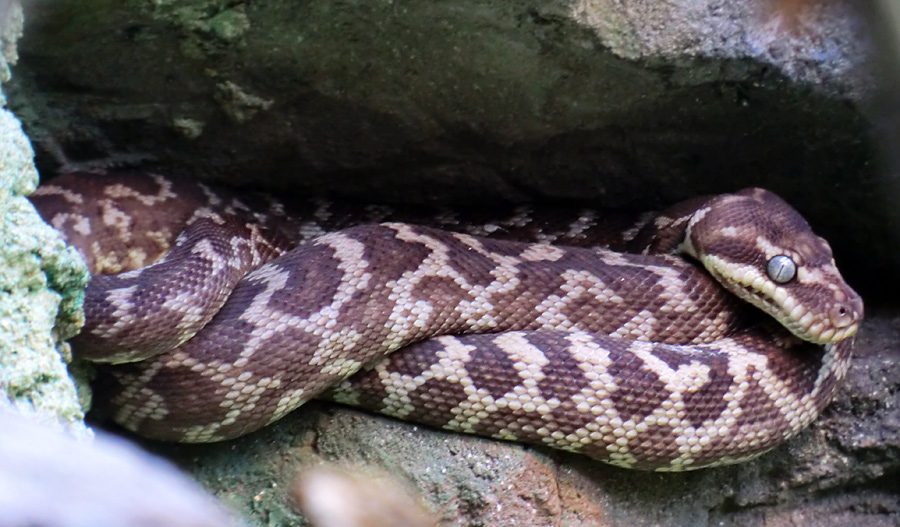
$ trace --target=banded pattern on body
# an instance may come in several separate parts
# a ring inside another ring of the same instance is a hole
[[[530,230],[534,239],[590,244],[593,232],[605,233],[601,242],[647,253],[684,252],[705,265],[671,254],[626,254],[595,249],[497,240],[402,223],[342,227],[353,222],[319,201],[304,211],[263,199],[240,197],[199,184],[131,174],[102,176],[69,175],[39,190],[33,200],[46,219],[64,232],[98,270],[139,270],[91,282],[89,325],[73,345],[77,354],[146,361],[107,368],[106,390],[117,422],[148,437],[181,441],[213,441],[238,436],[263,426],[331,388],[331,398],[405,419],[453,430],[568,449],[625,467],[679,470],[738,461],[761,453],[807,426],[830,399],[846,370],[863,303],[838,274],[826,242],[814,236],[802,218],[775,195],[759,190],[693,200],[633,223],[601,226],[596,213],[584,212],[543,229],[522,208],[504,220],[466,224],[468,233],[516,236]],[[171,214],[189,226],[175,242],[176,227],[157,225],[136,242],[134,226],[158,220],[159,196],[178,201]],[[191,281],[207,275],[227,276],[212,302],[191,296]],[[797,263],[796,275],[778,283],[767,276],[767,265],[777,255]],[[389,218],[387,209],[367,208],[362,222]],[[130,244],[126,259],[108,257],[108,247]],[[454,215],[442,214],[430,223],[461,226]],[[152,332],[166,334],[148,346],[138,342]],[[747,304],[747,300],[777,319],[783,327]],[[170,277],[179,277],[185,285],[168,285]],[[110,232],[114,243],[97,241]]]

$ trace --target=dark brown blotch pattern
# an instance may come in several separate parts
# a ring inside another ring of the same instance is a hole
[[[324,370],[348,361],[347,372],[385,352],[382,342],[390,337],[391,290],[384,286],[404,273],[417,273],[435,245],[399,240],[395,227],[381,226],[352,230],[342,235],[361,242],[373,285],[345,294],[334,323],[364,336],[359,349],[328,349],[320,331],[296,327],[338,297],[349,276],[337,267],[341,260],[328,245],[315,244],[301,253],[305,258],[276,260],[268,271],[287,278],[285,286],[272,289],[262,273],[242,281],[211,324],[175,352],[169,352],[148,365],[125,367],[110,376],[116,404],[142,411],[160,403],[140,398],[164,393],[165,420],[127,421],[129,426],[150,436],[180,440],[188,430],[210,426],[213,439],[232,437],[256,428],[284,409],[284,400],[299,404],[340,378]],[[568,251],[549,263],[521,261],[528,245],[466,239],[425,229],[411,228],[444,248],[438,250],[457,270],[464,284],[426,272],[412,289],[411,297],[437,305],[435,321],[405,337],[405,343],[470,324],[453,318],[461,301],[470,299],[467,287],[490,285],[502,257],[520,259],[509,267],[520,283],[506,292],[481,299],[496,329],[534,329],[540,319],[538,306],[552,295],[565,296],[560,277],[564,271],[588,271],[626,301],[618,308],[587,296],[553,308],[576,328],[611,333],[644,309],[655,313],[656,332],[671,340],[698,338],[697,329],[725,310],[722,335],[744,328],[745,312],[731,300],[720,300],[701,292],[719,290],[691,265],[673,267],[693,309],[682,313],[661,313],[664,302],[660,275],[646,268],[659,260],[622,256],[623,263],[594,267],[593,251]],[[542,444],[547,433],[571,433],[590,424],[593,415],[575,410],[573,398],[588,385],[580,364],[566,353],[558,335],[529,337],[551,362],[542,368],[538,386],[541,397],[560,401],[552,411],[527,412],[501,407],[467,424],[476,432],[490,434],[514,432],[520,439]],[[210,196],[197,184],[173,181],[171,202],[147,207],[128,197],[113,205],[103,200],[103,191],[111,185],[124,185],[147,196],[159,194],[159,183],[138,175],[118,175],[77,184],[88,199],[81,212],[96,219],[108,210],[128,210],[133,231],[155,231],[155,239],[124,236],[121,230],[99,228],[88,238],[117,237],[102,250],[120,251],[126,242],[145,251],[152,261],[172,244],[169,222],[183,219],[209,203]],[[732,433],[716,439],[692,458],[695,466],[762,451],[790,433],[758,377],[741,396],[740,415]],[[616,387],[609,398],[621,418],[639,421],[651,413],[670,395],[658,375],[622,343],[597,336],[597,343],[608,351]],[[788,384],[792,397],[810,393],[820,372],[826,380],[810,403],[818,412],[844,374],[851,347],[839,345],[827,359],[808,346],[797,346],[784,355],[771,355],[763,373]],[[734,385],[724,358],[704,355],[677,356],[655,346],[652,354],[672,369],[695,360],[710,367],[706,384],[683,393],[684,423],[697,425],[724,413],[724,393]],[[811,235],[803,219],[779,200],[757,190],[743,193],[768,206],[764,215],[736,205],[721,214],[727,220],[754,221],[762,234],[780,244],[784,224],[801,231],[791,242],[813,252],[804,256],[809,265],[831,265],[821,254],[828,245]],[[491,343],[490,337],[460,336],[457,343],[477,346],[463,372],[494,399],[517,389],[526,377],[509,376],[516,352]],[[433,377],[408,393],[413,412],[407,418],[442,426],[473,403],[461,384]],[[363,402],[375,409],[388,392],[384,375],[420,375],[437,365],[440,348],[426,342],[410,349],[423,352],[417,359],[404,359],[405,351],[360,377],[358,387],[371,389]],[[577,244],[591,237],[595,226],[577,220],[540,222],[519,212],[517,220],[482,226],[481,231],[499,235],[536,234]],[[653,425],[628,442],[628,453],[637,458],[637,467],[654,468],[679,457],[672,427]],[[240,210],[261,204],[215,190],[215,201]],[[713,248],[753,257],[746,244],[720,239],[710,240]],[[583,451],[604,460],[610,458],[603,442],[589,444]],[[47,194],[43,213],[52,216],[62,200]],[[276,315],[272,321],[250,317],[250,305]],[[306,221],[266,228],[283,236]],[[750,445],[740,435],[753,430],[770,431]],[[346,217],[331,215],[316,226],[348,224]],[[673,238],[656,237],[647,247],[673,247]],[[141,273],[147,280],[166,281],[164,274],[150,269]],[[286,399],[297,383],[304,385],[305,395]],[[144,384],[130,399],[122,397],[137,383]],[[93,241],[69,233],[72,242]],[[223,404],[227,393],[233,395],[234,405]],[[706,200],[691,202],[692,208],[705,207]],[[154,366],[160,369],[148,378],[141,377]],[[270,210],[279,210],[271,201],[261,201]],[[234,391],[234,381],[248,389]],[[204,266],[197,263],[196,274],[203,274]],[[166,209],[162,218],[151,209]],[[832,371],[819,372],[827,364]]]

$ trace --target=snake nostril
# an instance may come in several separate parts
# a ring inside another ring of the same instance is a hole
[[[842,303],[838,303],[831,307],[830,317],[833,325],[839,328],[847,327],[855,323],[857,318],[854,310],[846,304]]]

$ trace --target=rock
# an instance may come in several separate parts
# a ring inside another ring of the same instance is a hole
[[[863,107],[876,90],[869,66],[870,31],[849,0],[818,2],[790,0],[720,2],[716,0],[539,2],[467,0],[464,4],[331,2],[233,4],[219,0],[137,3],[110,10],[106,2],[63,0],[32,7],[20,66],[10,89],[12,105],[39,145],[54,137],[74,160],[153,156],[152,169],[297,193],[329,193],[365,199],[410,202],[562,200],[650,209],[694,195],[754,185],[768,187],[794,203],[832,243],[850,279],[868,294],[886,298],[900,291],[900,285],[874,284],[869,278],[900,271],[900,257],[885,244],[864,242],[856,233],[867,232],[872,240],[889,240],[894,208],[871,203],[886,187],[876,174],[875,151]],[[41,170],[57,166],[47,148],[38,149]]]
[[[0,107],[0,237],[4,242],[0,249],[0,371],[0,397],[5,396],[20,410],[30,413],[56,416],[63,425],[77,432],[86,433],[82,422],[83,414],[73,382],[65,368],[71,357],[64,340],[74,335],[83,322],[80,306],[81,294],[87,282],[87,272],[82,261],[74,250],[65,246],[60,235],[44,223],[25,197],[37,186],[37,174],[32,163],[32,150],[18,122],[12,114]]]

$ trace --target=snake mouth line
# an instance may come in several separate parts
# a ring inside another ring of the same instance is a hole
[[[774,318],[796,336],[804,340],[818,344],[823,344],[835,342],[848,338],[855,334],[859,323],[855,323],[843,328],[837,328],[809,309],[800,304],[788,306],[786,301],[792,297],[788,296],[783,301],[779,301],[771,295],[739,280],[731,279],[734,293],[759,308]]]

